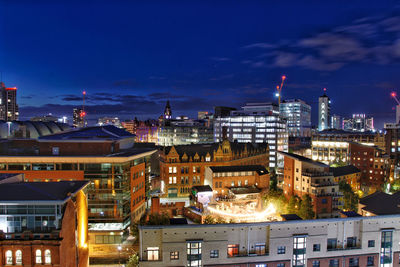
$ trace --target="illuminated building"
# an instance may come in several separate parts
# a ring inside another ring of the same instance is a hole
[[[2,266],[78,266],[83,267],[88,266],[88,246],[87,199],[84,191],[89,182],[83,181],[41,182],[31,183],[23,182],[23,174],[0,174],[0,197],[0,247],[1,253],[0,260]]]
[[[383,133],[375,132],[352,132],[341,130],[328,129],[330,130],[326,130],[312,134],[312,139],[311,143],[312,147],[312,159],[326,163],[339,163],[337,162],[349,163],[349,146],[348,142],[354,142],[370,146],[376,146],[384,150],[385,148],[385,136]]]
[[[19,111],[17,101],[17,89],[16,87],[6,88],[4,83],[0,81],[0,120],[9,121],[14,121],[18,120],[19,116]]]
[[[169,199],[187,197],[191,187],[199,185],[204,185],[205,171],[207,167],[216,166],[249,165],[257,165],[268,166],[269,155],[267,144],[247,144],[234,142],[230,142],[225,139],[222,143],[204,144],[197,144],[166,147],[160,150],[160,168],[161,188],[163,193],[163,197],[168,197]]]
[[[141,238],[139,255],[141,267],[182,266],[207,266],[211,267],[224,266],[279,267],[302,266],[327,267],[352,266],[398,266],[400,246],[398,239],[400,232],[400,215],[387,215],[389,216],[336,218],[319,220],[296,220],[240,224],[204,224],[141,226],[139,230]]]
[[[86,127],[87,125],[87,123],[85,119],[86,113],[82,108],[74,108],[73,111],[73,127],[78,128]]]
[[[335,182],[338,183],[342,181],[346,181],[352,188],[354,192],[355,191],[361,189],[360,185],[361,183],[361,170],[356,167],[352,165],[347,165],[345,166],[335,167],[331,167],[330,166],[329,171],[333,173],[334,179]]]
[[[366,192],[368,192],[370,188],[378,189],[379,190],[386,181],[387,176],[388,177],[390,169],[389,156],[382,150],[375,146],[364,145],[352,142],[349,142],[349,163],[361,170],[361,189]]]
[[[289,136],[300,137],[311,136],[311,106],[307,104],[303,101],[299,99],[294,99],[290,100],[285,100],[281,103],[279,107],[281,116],[287,119],[287,127]]]
[[[331,119],[330,112],[330,103],[331,103],[329,98],[326,94],[326,90],[324,87],[324,95],[320,96],[319,99],[318,127],[318,130],[321,131],[325,130],[330,128]]]
[[[336,130],[342,129],[341,117],[338,115],[332,115],[331,118],[331,128],[334,129],[338,129]]]
[[[99,126],[112,125],[119,128],[122,128],[121,123],[118,117],[102,117],[104,118],[99,118],[97,123]]]
[[[321,218],[338,217],[338,211],[341,206],[339,199],[342,195],[339,191],[339,184],[335,180],[333,174],[329,169],[329,166],[302,156],[290,153],[280,152],[284,157],[284,179],[282,187],[283,187],[284,195],[288,198],[295,196],[301,197],[308,194],[312,198],[314,211],[315,211],[317,218]]]
[[[166,106],[164,112],[164,118],[165,120],[169,120],[172,119],[172,111],[169,100],[168,100],[166,104]]]
[[[37,140],[10,140],[10,150],[2,149],[0,157],[0,172],[23,173],[27,181],[54,181],[87,180],[91,183],[87,186],[89,230],[89,250],[91,258],[110,259],[118,258],[120,253],[118,246],[126,247],[122,242],[132,222],[136,221],[144,214],[146,206],[145,201],[146,188],[148,188],[149,176],[151,170],[150,159],[156,150],[148,148],[134,148],[134,135],[113,126],[104,126],[102,127],[89,127],[42,137]],[[19,143],[18,149],[14,149],[17,145]]]
[[[400,124],[396,123],[397,124],[391,123],[385,123],[384,126],[386,132],[385,139],[385,149],[388,154],[395,160],[395,164],[399,164],[400,154]]]
[[[346,131],[367,132],[376,130],[374,128],[373,117],[368,117],[364,114],[353,114],[351,119],[343,119],[343,125],[342,129]]]
[[[186,117],[178,117],[177,119],[165,121],[162,125],[158,127],[157,138],[158,136],[157,145],[164,146],[182,145],[195,144],[205,144],[214,142],[213,133],[213,129],[205,125],[204,121],[189,119]]]
[[[279,113],[278,107],[276,104],[268,103],[248,103],[239,111],[231,111],[229,116],[220,117],[216,117],[214,121],[214,139],[217,143],[225,138],[225,137],[232,141],[236,141],[240,143],[268,143],[270,155],[269,163],[269,167],[274,168],[279,166],[279,159],[277,151],[288,151],[288,135],[286,121]]]

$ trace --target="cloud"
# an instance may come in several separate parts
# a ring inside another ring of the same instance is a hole
[[[388,18],[378,17],[369,17],[356,20],[349,24],[336,27],[328,31],[320,32],[310,36],[290,41],[281,41],[276,44],[264,43],[256,43],[248,45],[242,48],[262,48],[265,50],[262,54],[242,60],[242,63],[254,67],[261,67],[265,66],[285,68],[292,67],[300,67],[320,71],[328,72],[337,70],[347,65],[354,63],[385,64],[390,64],[400,62],[400,16],[395,15]]]

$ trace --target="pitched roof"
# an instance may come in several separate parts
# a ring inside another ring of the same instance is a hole
[[[380,191],[376,191],[376,192],[361,199],[359,203],[365,205],[362,209],[377,215],[400,214],[400,192],[396,192],[395,194],[391,195]]]
[[[86,181],[61,181],[59,182],[28,182],[6,183],[0,185],[0,202],[7,202],[40,201],[64,201],[85,187],[90,182]]]
[[[251,171],[255,171],[260,175],[268,174],[268,171],[264,166],[260,165],[237,165],[233,166],[211,166],[210,168],[213,172],[217,173],[224,172],[234,172]]]
[[[358,168],[353,165],[346,165],[348,166],[335,167],[331,167],[330,166],[329,171],[333,173],[334,177],[335,177],[352,174],[361,172]]]
[[[59,140],[57,141],[66,140],[117,140],[136,136],[122,129],[116,127],[112,125],[106,125],[104,126],[96,126],[78,129],[59,133],[45,136],[39,137],[39,141],[42,140]]]
[[[315,161],[306,157],[291,153],[283,152],[284,151],[279,151],[277,152],[283,155],[300,161],[309,163],[317,165],[323,167],[329,167],[329,166],[321,162]]]
[[[192,189],[196,190],[198,192],[209,192],[211,191],[212,193],[212,188],[208,185],[202,185],[198,186],[193,186]]]

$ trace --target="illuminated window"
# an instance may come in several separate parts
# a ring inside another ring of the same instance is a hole
[[[239,254],[239,245],[237,244],[231,244],[233,245],[228,245],[227,254],[228,252],[228,257],[233,257]]]
[[[177,251],[172,251],[174,252],[170,252],[170,259],[173,260],[178,260],[179,258],[179,252]]]
[[[51,264],[51,251],[47,249],[46,251],[45,249],[45,264]]]
[[[42,255],[41,250],[37,249],[35,255],[35,261],[37,264],[41,264],[42,262]]]
[[[210,258],[219,258],[219,250],[211,250],[210,253]]]
[[[6,265],[12,265],[13,263],[12,251],[11,250],[7,250],[9,251],[6,251],[5,255],[6,259]]]
[[[15,254],[16,258],[16,264],[18,265],[22,265],[22,252],[21,250],[17,250]]]
[[[148,247],[147,250],[147,260],[150,261],[155,261],[159,260],[159,247]]]

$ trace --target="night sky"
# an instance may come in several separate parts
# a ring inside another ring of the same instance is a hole
[[[107,115],[118,116],[122,119],[130,119],[136,116],[142,119],[156,118],[162,113],[167,99],[171,101],[173,115],[196,116],[199,110],[211,110],[217,105],[240,107],[247,101],[274,101],[275,88],[284,73],[287,77],[283,92],[283,99],[300,98],[312,105],[314,125],[317,118],[317,101],[325,86],[332,101],[332,113],[347,116],[353,113],[363,113],[374,116],[377,127],[382,127],[384,122],[393,122],[395,101],[388,96],[395,87],[400,95],[400,5],[387,1],[339,1],[143,1],[135,3],[131,1],[14,1],[0,0],[0,70],[6,86],[17,86],[21,120],[49,113],[71,116],[73,106],[81,105],[81,92],[87,90],[87,109],[91,119]]]

